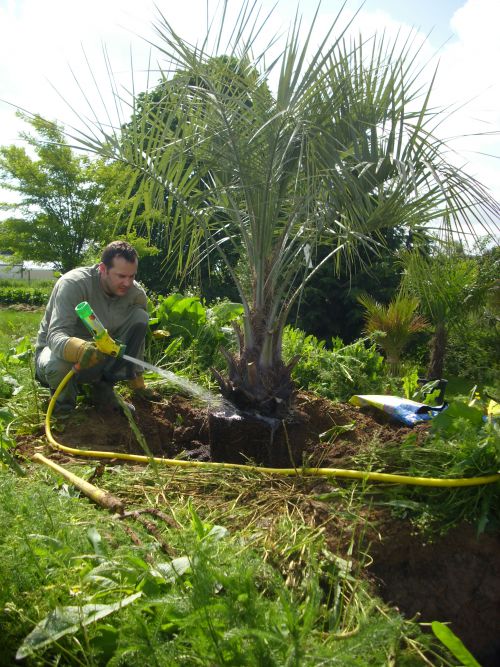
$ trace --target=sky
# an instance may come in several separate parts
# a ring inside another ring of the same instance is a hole
[[[183,38],[197,43],[204,33],[208,16],[212,15],[219,2],[212,0],[140,0],[0,0],[0,145],[22,144],[18,133],[29,128],[15,116],[16,107],[59,121],[67,127],[78,123],[74,110],[80,115],[96,116],[103,122],[106,117],[88,67],[89,63],[107,107],[111,108],[111,90],[103,55],[104,44],[115,82],[126,89],[131,87],[131,61],[133,65],[136,90],[144,90],[147,84],[146,73],[151,50],[148,40],[159,42],[152,29],[160,10]],[[366,0],[357,16],[356,28],[364,37],[385,30],[389,37],[400,31],[404,36],[413,28],[422,44],[421,57],[430,61],[429,72],[439,65],[432,100],[434,105],[455,109],[454,113],[439,129],[440,137],[450,139],[455,153],[454,160],[485,185],[500,202],[500,41],[497,34],[500,21],[500,0]],[[293,19],[298,5],[291,0],[262,0],[257,2],[264,14],[276,5],[269,23],[269,32],[283,32]],[[322,0],[319,11],[319,26],[324,29],[332,21],[342,4],[341,0]],[[317,7],[317,0],[299,0],[298,9],[306,26]],[[347,0],[343,16],[348,17],[360,7],[361,1]],[[234,13],[241,5],[240,0],[229,0],[229,11]],[[8,201],[11,195],[0,190],[0,200]]]

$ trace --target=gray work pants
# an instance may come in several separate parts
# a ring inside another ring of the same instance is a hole
[[[105,362],[88,369],[81,370],[72,377],[58,397],[55,407],[56,411],[66,411],[75,408],[79,384],[94,383],[103,381],[113,384],[119,381],[133,379],[142,368],[122,359],[108,357]],[[133,309],[130,315],[114,334],[115,338],[126,345],[126,354],[135,358],[142,360],[144,356],[145,339],[148,323],[148,315],[143,309]],[[35,370],[37,379],[54,393],[62,380],[72,368],[73,364],[53,354],[49,347],[45,347],[35,356]]]

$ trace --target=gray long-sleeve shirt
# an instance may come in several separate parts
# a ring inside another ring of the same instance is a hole
[[[98,264],[91,267],[83,267],[74,269],[65,274],[58,280],[53,289],[43,318],[39,328],[35,352],[37,356],[44,347],[48,346],[56,356],[63,358],[63,350],[69,337],[77,337],[87,340],[91,340],[91,335],[75,312],[75,306],[86,300],[91,306],[95,314],[112,337],[127,317],[131,309],[140,308],[147,311],[147,297],[143,289],[135,282],[126,294],[122,296],[110,296],[105,293],[101,286],[99,275]]]

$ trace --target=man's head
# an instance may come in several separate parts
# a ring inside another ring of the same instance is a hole
[[[115,296],[123,296],[128,292],[134,281],[137,272],[138,264],[138,258],[136,250],[130,244],[125,241],[114,241],[107,245],[102,254],[99,268],[101,283],[104,290],[108,295]]]

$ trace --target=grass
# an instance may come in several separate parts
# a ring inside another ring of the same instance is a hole
[[[42,399],[47,394],[46,390],[42,390],[35,381],[33,360],[34,344],[42,315],[42,311],[20,311],[3,307],[0,311],[0,409],[7,406],[12,419],[8,425],[9,432],[13,426],[23,429],[30,430],[42,422]]]
[[[257,484],[251,477],[229,475],[207,480],[188,474],[157,473],[127,468],[109,468],[100,484],[123,494],[134,505],[153,510],[159,505],[168,511],[165,516],[150,514],[145,521],[112,518],[73,494],[43,469],[34,469],[26,480],[7,473],[0,475],[0,575],[9,581],[0,594],[0,623],[3,629],[3,665],[11,664],[21,644],[30,664],[99,665],[103,664],[210,665],[338,665],[385,664],[387,655],[396,650],[402,664],[417,664],[430,642],[413,622],[406,621],[374,596],[360,574],[361,565],[346,553],[344,559],[328,547],[321,531],[307,519],[308,490],[286,482]],[[114,609],[102,622],[85,624],[88,605],[99,604],[106,611],[140,593],[128,606]],[[51,612],[57,614],[57,634],[52,626],[46,625],[45,645],[37,638],[21,642]],[[59,635],[67,626],[68,609],[79,609],[80,629]],[[248,509],[255,491],[258,511]],[[352,494],[348,494],[352,516],[356,514]],[[79,474],[90,474],[89,466],[79,466]],[[192,501],[187,499],[198,485],[201,489]],[[156,536],[151,533],[151,522],[157,526]],[[151,502],[153,493],[162,503]],[[165,544],[169,556],[159,546]]]
[[[425,528],[425,520],[446,506],[448,516],[461,501],[465,513],[476,501],[481,512],[495,497],[461,496],[402,495],[359,483],[340,484],[310,479],[279,479],[235,471],[205,472],[133,466],[94,465],[83,461],[63,464],[85,479],[98,478],[97,485],[124,500],[127,510],[123,518],[104,513],[47,470],[24,460],[25,478],[4,466],[0,472],[0,625],[2,632],[1,666],[14,664],[16,652],[26,656],[25,665],[166,665],[340,665],[452,665],[456,662],[411,620],[407,620],[376,596],[366,574],[370,541],[378,529],[370,524],[370,505],[382,503],[396,512],[412,511],[411,520]],[[16,433],[41,432],[41,415],[35,398],[44,396],[30,378],[31,357],[21,333],[33,338],[41,314],[0,311],[2,370],[20,379],[21,391],[2,401],[14,421],[0,421],[0,437],[11,447]],[[437,437],[427,453],[409,442],[400,448],[373,448],[359,465],[423,472],[433,474],[445,462],[456,462],[456,449],[461,449],[462,473],[489,462],[473,457],[478,429],[465,439]],[[483,454],[491,446],[483,433]]]
[[[9,308],[4,308],[0,310],[0,351],[6,351],[15,343],[15,339],[26,335],[33,339],[35,338],[43,314],[40,310],[34,311],[20,311]]]
[[[27,286],[41,288],[51,288],[55,284],[56,280],[49,280],[37,279],[26,281],[28,280],[14,279],[0,278],[0,287],[9,287],[22,288]]]

